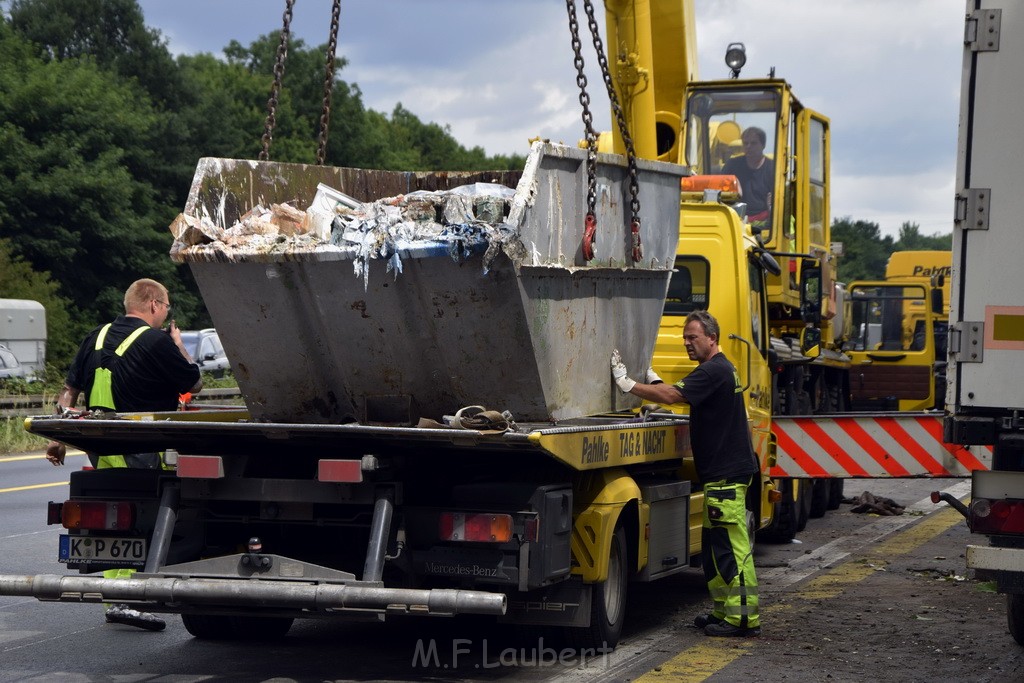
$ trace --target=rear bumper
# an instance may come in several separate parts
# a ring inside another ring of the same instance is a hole
[[[979,570],[994,571],[1017,572],[1024,574],[1024,549],[1007,548],[986,546],[968,545],[966,549],[966,563],[968,568]]]

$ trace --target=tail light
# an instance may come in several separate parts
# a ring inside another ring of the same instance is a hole
[[[512,516],[505,514],[445,512],[439,516],[439,535],[441,540],[448,541],[490,542],[501,543],[509,541],[512,535]]]
[[[133,527],[135,519],[135,505],[129,502],[97,501],[67,501],[62,505],[60,510],[61,524],[66,528],[72,530],[127,530]]]
[[[996,535],[1005,534],[1024,534],[1024,500],[1016,499],[997,499],[977,498],[970,504],[970,530],[975,533]]]

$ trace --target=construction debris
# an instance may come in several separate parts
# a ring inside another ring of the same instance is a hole
[[[368,279],[369,259],[388,259],[388,271],[402,272],[402,257],[410,253],[445,252],[456,261],[478,249],[485,252],[485,268],[499,251],[517,247],[518,228],[506,223],[516,190],[493,183],[475,183],[444,191],[418,191],[363,203],[321,184],[311,205],[304,210],[285,204],[257,205],[231,227],[218,226],[209,216],[196,217],[180,214],[169,227],[175,240],[171,250],[172,259],[183,262],[186,252],[191,260],[231,261],[241,254],[250,257],[255,253],[339,252],[339,259],[352,259],[355,275]]]
[[[884,516],[895,516],[903,514],[905,506],[900,505],[890,498],[877,497],[869,492],[865,491],[857,498],[852,501],[856,504],[850,511],[856,513],[872,513]]]

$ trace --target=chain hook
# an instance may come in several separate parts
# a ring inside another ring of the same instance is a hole
[[[584,259],[588,262],[594,258],[593,246],[596,240],[596,171],[597,135],[593,128],[593,118],[589,107],[590,99],[587,89],[588,82],[584,70],[584,62],[582,54],[582,44],[579,37],[579,29],[574,0],[566,0],[574,58],[574,64],[577,70],[577,84],[580,89],[579,101],[582,108],[582,118],[584,125],[587,153],[586,167],[587,179],[587,209],[584,228],[584,234],[581,248]]]

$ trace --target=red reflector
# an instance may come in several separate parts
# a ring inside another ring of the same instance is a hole
[[[179,455],[176,470],[179,478],[214,479],[224,478],[223,459],[219,456]]]
[[[535,517],[525,519],[524,526],[524,538],[528,541],[539,541],[539,518]]]
[[[441,540],[450,541],[495,542],[508,542],[511,538],[512,520],[511,515],[483,513],[476,514],[470,513],[455,513],[449,512],[440,514],[439,523],[439,533]]]
[[[318,466],[318,480],[324,482],[336,482],[357,483],[363,481],[363,474],[360,460],[320,460]]]
[[[1012,499],[1000,500],[977,499],[971,503],[971,529],[973,533],[994,534],[1024,534],[1024,500],[1016,500]]]
[[[132,528],[135,515],[134,504],[125,502],[84,501],[66,501],[61,508],[61,524],[68,529],[109,530],[123,530]]]

